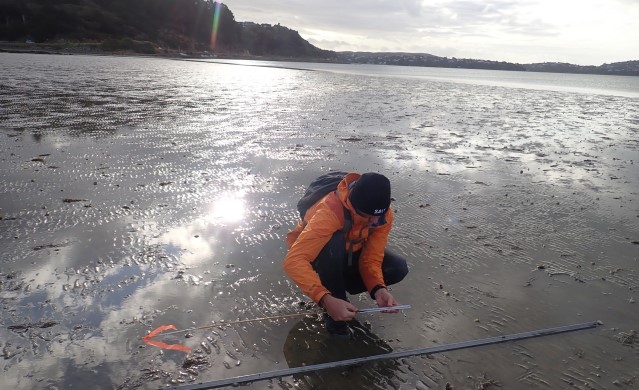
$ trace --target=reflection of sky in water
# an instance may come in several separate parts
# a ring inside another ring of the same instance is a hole
[[[240,226],[245,216],[245,202],[242,198],[243,193],[221,193],[208,205],[203,207],[203,216],[196,219],[192,223],[175,228],[161,235],[158,241],[163,245],[166,252],[175,255],[183,265],[187,267],[200,266],[206,262],[210,263],[215,262],[217,252],[225,250],[225,240],[222,236],[226,237],[228,232],[232,232]]]
[[[114,388],[149,367],[160,367],[175,376],[184,356],[141,346],[140,337],[158,324],[175,324],[180,330],[217,320],[255,317],[299,310],[303,297],[282,273],[283,237],[296,219],[295,202],[311,179],[327,169],[383,170],[391,175],[399,221],[391,244],[410,257],[411,266],[432,278],[455,281],[455,274],[478,270],[487,275],[495,259],[507,257],[517,264],[570,252],[597,253],[597,269],[579,271],[594,280],[600,270],[617,285],[633,285],[632,274],[608,274],[627,258],[610,259],[600,249],[614,245],[619,236],[605,242],[579,238],[628,233],[634,225],[624,220],[608,230],[609,216],[596,228],[583,223],[578,205],[557,205],[556,193],[581,192],[572,200],[600,212],[583,191],[593,188],[605,194],[623,194],[623,198],[610,203],[614,215],[630,209],[638,187],[631,160],[638,161],[635,129],[639,114],[633,100],[613,95],[576,94],[552,91],[421,80],[146,59],[2,55],[9,65],[0,69],[7,90],[0,93],[0,148],[1,266],[3,315],[2,340],[20,351],[16,358],[6,360],[5,386],[28,387],[45,377],[52,385],[88,383]],[[221,351],[210,358],[216,363],[201,375],[204,380],[282,367],[282,347],[293,324],[285,322],[253,325],[170,340],[196,347],[212,335]],[[396,287],[403,297],[413,300],[419,317],[421,300],[434,294],[417,274],[412,288]],[[54,328],[28,330],[26,338],[6,329],[8,325],[44,320],[60,321]],[[378,327],[385,320],[373,317],[371,321],[381,335],[394,340],[412,324]],[[459,325],[458,308],[432,314],[436,324]],[[573,272],[571,257],[562,257],[555,267]],[[510,295],[525,301],[526,292],[517,291]],[[365,297],[356,297],[357,305],[370,305]],[[548,246],[540,249],[536,241],[540,236]],[[28,345],[30,334],[38,345]],[[64,204],[65,197],[80,200]]]

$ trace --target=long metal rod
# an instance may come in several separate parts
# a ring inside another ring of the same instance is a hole
[[[598,326],[599,322],[588,322],[545,329],[468,341],[412,350],[391,352],[390,353],[318,364],[259,373],[234,377],[202,383],[175,387],[174,390],[208,390],[232,385],[234,386],[251,382],[264,380],[333,368],[355,365],[367,362],[389,359],[397,359],[412,356],[445,352],[482,346],[557,334],[594,328]]]

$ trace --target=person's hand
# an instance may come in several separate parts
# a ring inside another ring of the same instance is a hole
[[[321,304],[325,309],[330,317],[334,320],[339,321],[347,321],[352,320],[355,316],[357,312],[357,308],[349,302],[338,298],[336,298],[329,294],[326,294],[321,300]]]
[[[385,307],[394,306],[398,305],[397,301],[394,298],[386,288],[381,288],[375,292],[375,299],[378,307]],[[387,310],[383,313],[398,313],[398,310]]]

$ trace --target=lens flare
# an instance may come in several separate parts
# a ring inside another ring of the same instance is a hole
[[[217,44],[217,38],[220,14],[222,2],[217,0],[214,4],[213,19],[212,30],[210,44],[211,49],[215,49]]]

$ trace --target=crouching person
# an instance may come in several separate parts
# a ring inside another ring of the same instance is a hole
[[[395,306],[399,304],[386,287],[399,282],[409,273],[405,259],[385,249],[393,221],[393,213],[390,207],[391,197],[391,184],[385,176],[375,173],[349,173],[337,178],[336,189],[324,195],[306,209],[299,208],[301,217],[297,225],[286,237],[288,251],[283,264],[284,270],[306,295],[325,309],[325,326],[330,334],[339,338],[350,338],[352,333],[347,322],[355,317],[358,309],[348,301],[346,293],[355,294],[367,292],[379,307]]]

